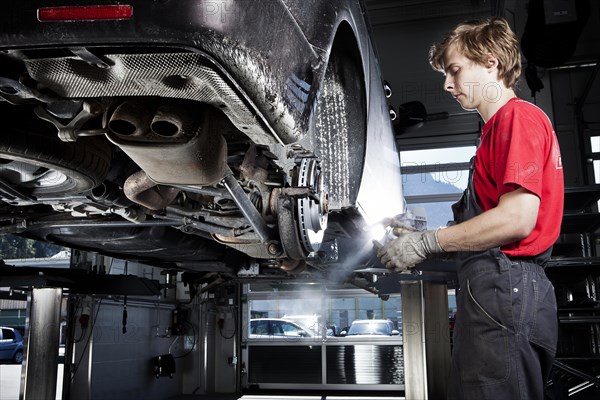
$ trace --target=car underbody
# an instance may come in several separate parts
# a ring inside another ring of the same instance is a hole
[[[365,215],[357,201],[368,180],[363,176],[367,154],[370,107],[378,106],[385,114],[384,101],[367,101],[372,90],[367,69],[370,53],[361,56],[359,39],[350,38],[351,27],[342,24],[340,39],[326,51],[307,43],[307,36],[291,34],[297,57],[312,56],[303,66],[283,52],[276,56],[264,53],[258,33],[251,37],[261,45],[252,47],[250,39],[238,40],[245,32],[226,33],[218,37],[203,20],[202,43],[196,31],[185,45],[177,44],[185,35],[170,39],[171,43],[155,43],[153,38],[119,40],[100,31],[78,36],[80,27],[73,24],[40,25],[49,32],[50,38],[33,37],[15,40],[14,33],[4,34],[1,41],[0,113],[9,123],[0,137],[0,231],[69,247],[179,270],[214,272],[232,277],[252,265],[259,265],[259,274],[327,273],[340,264],[363,265],[372,255],[364,229]],[[274,4],[270,13],[294,12],[294,4]],[[387,196],[402,204],[399,181]],[[394,152],[388,120],[383,133]]]

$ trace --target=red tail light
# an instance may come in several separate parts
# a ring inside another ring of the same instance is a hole
[[[75,6],[53,7],[38,8],[38,20],[42,22],[61,21],[84,21],[107,20],[112,20],[131,19],[133,16],[133,7],[130,5],[100,5],[96,6]]]

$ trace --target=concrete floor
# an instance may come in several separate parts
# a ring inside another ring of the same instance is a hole
[[[180,396],[168,400],[405,400],[405,397],[383,397],[368,395],[308,395],[304,396],[288,395],[210,395],[189,395],[185,396]]]
[[[9,364],[0,364],[0,400],[19,400],[21,379],[21,365]],[[58,370],[56,400],[61,399],[62,395],[63,365],[60,363]]]
[[[302,395],[275,394],[269,395],[261,395],[249,394],[245,395],[225,394],[213,394],[211,395],[183,395],[170,398],[166,400],[404,400],[404,397],[392,396],[384,396],[382,397],[370,395],[324,395],[320,394]],[[0,400],[19,400],[21,369],[21,365],[7,364],[0,364]],[[62,389],[62,377],[63,369],[61,364],[58,371],[57,388],[57,400],[61,399]]]

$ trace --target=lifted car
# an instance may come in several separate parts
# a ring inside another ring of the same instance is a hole
[[[364,229],[384,217],[403,212],[400,167],[383,82],[370,38],[364,5],[359,0],[252,0],[119,1],[105,0],[20,0],[5,7],[0,18],[0,112],[5,124],[0,137],[0,231],[166,268],[224,276],[315,273],[341,279],[372,256],[371,241]]]

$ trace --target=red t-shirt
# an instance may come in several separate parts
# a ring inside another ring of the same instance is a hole
[[[496,207],[502,195],[522,187],[540,198],[540,205],[536,225],[529,236],[519,241],[502,246],[501,250],[509,256],[520,257],[534,256],[543,252],[553,245],[559,235],[563,212],[564,194],[564,180],[559,145],[550,121],[546,114],[535,105],[514,97],[491,117],[483,127],[480,145],[476,153],[474,177],[474,185],[479,206],[485,211]]]

